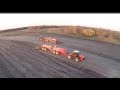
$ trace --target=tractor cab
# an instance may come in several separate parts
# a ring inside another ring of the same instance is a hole
[[[74,59],[75,61],[79,61],[80,60],[80,56],[79,55],[80,51],[76,50],[73,51],[73,52],[68,55],[68,59]]]
[[[73,53],[78,54],[81,52],[77,50],[74,50]]]
[[[79,57],[79,55],[80,51],[76,50],[75,49],[72,53],[74,57]]]

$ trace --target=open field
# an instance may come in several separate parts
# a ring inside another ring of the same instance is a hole
[[[67,36],[52,34],[38,33],[34,33],[26,32],[26,30],[22,30],[18,31],[13,31],[5,33],[0,34],[0,68],[0,77],[5,78],[54,78],[102,78],[106,77],[109,78],[120,77],[120,46],[108,43],[101,42],[79,38]],[[76,49],[80,50],[83,55],[85,55],[86,59],[84,62],[76,62],[73,60],[68,60],[67,58],[60,56],[53,55],[53,54],[48,52],[44,52],[40,50],[35,50],[35,47],[42,44],[43,43],[39,41],[38,42],[37,37],[42,35],[43,36],[49,36],[54,37],[63,42],[57,46],[65,47],[68,51],[72,51],[72,50]]]

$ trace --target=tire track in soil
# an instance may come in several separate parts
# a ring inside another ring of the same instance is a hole
[[[54,68],[53,67],[49,65],[49,68],[53,68],[55,71],[56,68]],[[61,72],[60,68],[59,70],[57,69],[57,74],[58,72],[58,71]],[[47,58],[51,60],[53,59],[49,58]],[[35,60],[36,60],[36,59],[35,58]],[[57,63],[57,65],[58,65],[58,64]],[[63,74],[63,71],[62,72]],[[73,75],[74,75],[74,74],[73,73]],[[67,77],[68,77],[68,76],[67,75]]]
[[[17,58],[18,58],[22,57],[20,56],[25,57],[20,59],[24,62],[27,61],[25,62],[32,64],[30,65],[34,65],[32,67],[36,68],[32,70],[31,73],[34,70],[35,70],[37,71],[33,73],[39,74],[41,74],[36,72],[43,72],[41,71],[40,71],[41,69],[41,67],[40,66],[34,67],[36,64],[33,63],[33,61],[37,61],[35,62],[39,64],[37,65],[42,65],[42,67],[46,67],[48,70],[45,72],[44,70],[42,71],[46,74],[51,74],[51,76],[60,77],[76,77],[74,76],[79,77],[92,77],[93,75],[93,77],[97,76],[95,77],[99,76],[98,74],[96,75],[94,75],[90,73],[91,71],[84,69],[77,68],[72,65],[72,66],[69,65],[71,64],[67,62],[67,63],[64,62],[60,59],[49,55],[49,54],[47,55],[39,52],[37,53],[31,46],[34,44],[29,45],[25,43],[10,41],[12,42],[4,42],[4,45],[9,45],[7,46],[11,48],[5,48],[4,46],[5,50],[5,51],[9,51],[9,53],[11,53],[15,54],[14,57],[15,59],[15,55],[17,57],[16,60],[17,63],[19,63],[19,59],[17,62]],[[54,64],[56,64],[57,67],[58,65],[60,69],[57,68],[51,65],[49,65],[49,61],[50,62]],[[47,62],[43,62],[42,60],[39,59],[41,58],[43,57],[47,60],[43,60]],[[66,72],[67,70],[70,71],[72,72]],[[51,71],[54,71],[52,74]],[[32,57],[33,55],[34,57],[34,58]],[[18,67],[17,65],[16,67]],[[30,59],[31,58],[33,59]],[[77,75],[74,75],[75,74]]]
[[[9,78],[18,78],[18,77],[25,77],[25,75],[19,71],[8,59],[10,59],[10,57],[9,58],[4,57],[4,54],[6,54],[8,56],[8,54],[6,53],[3,54],[3,53],[1,53],[1,56],[0,57],[1,57],[0,61],[2,63],[2,65],[4,65],[5,67],[4,67],[5,70],[2,70],[3,73],[4,71],[7,70],[7,72],[5,72],[5,74],[10,73],[10,75],[7,75],[7,77],[5,75],[3,75],[3,78],[8,78],[9,77]],[[0,50],[0,52],[5,52]],[[3,62],[3,63],[2,62]],[[3,68],[2,69],[3,69]],[[0,75],[1,75],[1,74]],[[12,74],[12,75],[11,75]]]
[[[15,65],[18,63],[22,65],[23,66],[20,62],[16,62]],[[39,75],[41,75],[42,72],[40,72]],[[7,48],[4,52],[7,50],[8,51],[9,51]],[[30,76],[27,77],[34,77],[32,76],[28,75]],[[15,54],[11,52],[9,52],[12,54]],[[28,73],[27,71],[26,75],[26,77]],[[36,77],[39,77],[35,75],[33,75]],[[15,62],[15,57],[14,60],[13,62]],[[35,70],[32,70],[33,73]],[[19,69],[18,65],[17,68]],[[42,76],[38,76],[41,77],[42,77]],[[20,60],[22,60],[21,58]],[[25,73],[24,71],[23,73]],[[49,76],[48,74],[47,76]],[[26,57],[26,56],[25,55],[25,57]],[[24,59],[25,59],[25,58],[24,57]],[[29,59],[29,58],[28,57],[28,59]],[[21,70],[20,69],[20,71],[21,71]],[[29,74],[30,74],[30,73],[29,72]],[[44,76],[45,76],[45,75],[44,74]]]
[[[25,57],[26,57],[26,56],[25,55]],[[54,76],[55,76],[55,75],[54,74]]]
[[[90,71],[91,70],[83,69],[82,67],[81,70],[85,70],[83,71],[87,70],[85,71],[87,72],[88,71],[90,75]],[[48,55],[44,54],[44,56],[49,58]],[[76,68],[72,65],[71,63],[71,67],[72,67]],[[52,59],[54,60],[54,62],[58,60],[56,60]],[[80,68],[79,68],[78,67],[77,70],[78,68],[79,70]],[[41,54],[42,54],[42,53],[41,52]],[[58,58],[57,57],[57,59],[58,59]],[[60,59],[60,61],[61,61],[61,60]],[[63,63],[63,62],[62,61],[62,63]],[[70,64],[69,65],[70,67]],[[92,76],[92,73],[91,74]],[[96,74],[97,74],[97,73],[96,72]],[[98,74],[98,76],[99,76],[99,75]]]

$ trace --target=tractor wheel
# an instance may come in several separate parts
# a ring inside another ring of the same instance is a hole
[[[69,54],[68,57],[68,59],[71,59],[72,58]]]
[[[47,48],[44,48],[44,51],[47,51]]]
[[[53,54],[56,54],[56,51],[54,49]]]
[[[79,58],[75,58],[75,61],[79,61]]]
[[[44,51],[44,50],[43,46],[41,49]]]
[[[56,55],[59,55],[59,53],[60,52],[56,51]]]

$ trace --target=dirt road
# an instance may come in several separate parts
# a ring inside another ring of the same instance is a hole
[[[34,34],[32,35],[27,35],[21,36],[23,35],[15,36],[2,36],[0,40],[0,68],[0,77],[18,77],[22,78],[27,77],[50,78],[48,77],[59,78],[65,78],[63,77],[72,78],[101,78],[106,77],[111,78],[116,77],[120,77],[120,46],[111,44],[82,39],[65,36],[49,34],[42,34],[36,35],[38,34]],[[50,53],[45,52],[36,50],[35,49],[36,44],[42,44],[42,43],[38,41],[36,36],[41,36],[39,35],[46,36],[50,36],[58,38],[58,39],[63,42],[57,46],[65,47],[69,51],[71,51],[75,49],[79,49],[84,56],[85,54],[86,60],[83,62],[76,62],[72,60],[68,60],[67,58],[59,56],[56,56]]]

